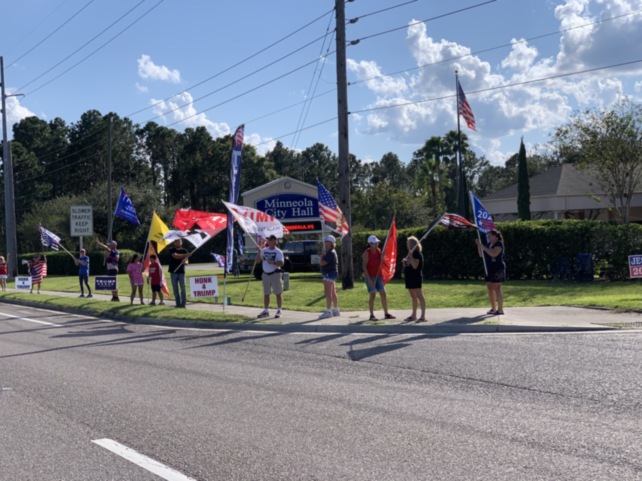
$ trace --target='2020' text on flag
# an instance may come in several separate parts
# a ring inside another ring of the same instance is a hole
[[[349,226],[347,220],[329,192],[317,179],[318,195],[319,212],[321,220],[327,224],[329,223],[328,227],[339,234],[343,237],[349,233]]]
[[[474,214],[475,224],[479,230],[481,232],[485,234],[492,230],[496,229],[494,222],[492,217],[480,201],[471,191],[470,194],[471,202]]]

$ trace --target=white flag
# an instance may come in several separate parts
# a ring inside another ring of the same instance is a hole
[[[272,235],[281,239],[284,235],[284,227],[282,223],[272,216],[256,209],[244,206],[240,206],[227,202],[223,202],[227,208],[232,214],[239,225],[247,234],[266,238]]]
[[[197,250],[199,248],[206,242],[213,237],[207,230],[197,229],[194,232],[184,238],[190,242]]]

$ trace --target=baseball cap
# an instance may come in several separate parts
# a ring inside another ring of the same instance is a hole
[[[270,235],[268,238],[268,240],[275,240],[278,238],[274,235]]]
[[[329,243],[335,244],[336,242],[336,241],[335,237],[331,235],[328,235],[324,237],[324,241],[331,242]]]
[[[379,243],[380,241],[376,236],[372,235],[371,234],[368,238],[368,243]]]

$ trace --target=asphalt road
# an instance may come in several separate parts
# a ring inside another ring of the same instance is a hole
[[[642,332],[527,334],[473,334],[448,336],[328,334],[183,330],[121,323],[4,304],[0,304],[0,417],[2,424],[0,452],[0,480],[42,481],[109,480],[569,480],[642,480]]]

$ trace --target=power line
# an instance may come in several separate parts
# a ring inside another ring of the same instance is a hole
[[[505,84],[501,86],[485,88],[466,92],[467,97],[473,94],[498,90],[535,83],[543,81],[572,76],[587,73],[630,65],[642,62],[642,59],[641,59],[605,66],[592,68],[579,71],[570,72],[534,79],[524,81]],[[405,102],[393,105],[369,108],[350,112],[350,114],[354,114],[374,111],[411,105],[415,105],[428,102],[455,98],[457,93],[410,102]]]
[[[474,5],[453,11],[440,15],[423,20],[415,22],[399,27],[377,33],[348,42],[347,41],[348,45],[356,45],[363,40],[365,40],[397,31],[403,29],[408,28],[412,26],[417,25],[442,18],[473,9],[479,7],[495,2],[497,0],[489,0],[484,2]]]
[[[239,66],[275,46],[303,30],[313,24],[333,11],[333,9],[323,14],[276,41],[236,63],[197,83],[186,89],[163,100],[154,103],[144,108],[126,115],[130,117],[147,110],[178,96],[208,82],[229,71],[234,68]],[[314,42],[318,41],[321,38],[316,38]]]
[[[23,90],[63,63],[96,39],[128,15],[140,5],[146,1],[144,0],[140,0],[140,2],[133,7],[103,30],[82,45],[64,58],[47,70],[29,82],[18,89],[19,90]]]
[[[366,14],[355,17],[346,22],[346,24],[355,24],[361,19],[374,15],[388,11],[394,9],[413,3],[417,2],[419,0],[409,0],[409,1],[383,9]]]
[[[26,52],[11,63],[7,68],[9,68],[15,64],[34,50],[43,43],[60,30],[67,24],[93,3],[96,0],[91,0],[58,27],[48,35]]]

